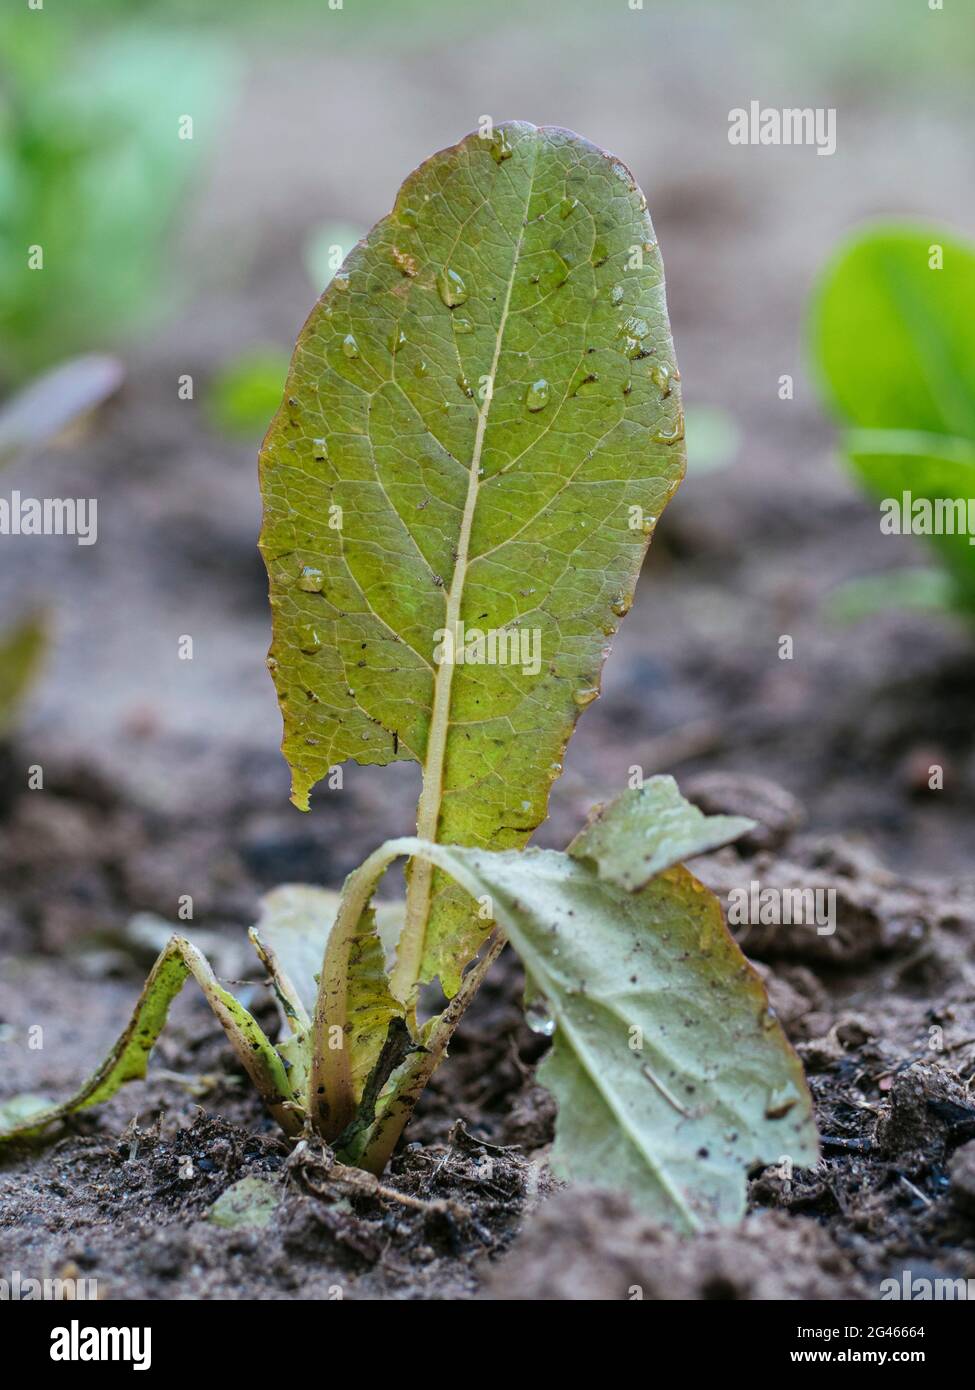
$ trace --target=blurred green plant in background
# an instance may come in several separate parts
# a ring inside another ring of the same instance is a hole
[[[847,427],[843,446],[855,477],[872,497],[901,504],[906,494],[920,504],[913,529],[931,545],[943,570],[905,570],[843,586],[832,604],[839,616],[858,617],[880,606],[955,607],[975,616],[975,537],[957,526],[970,498],[975,503],[975,247],[940,227],[882,224],[860,233],[840,250],[824,272],[813,301],[811,335],[814,358],[827,404]],[[936,515],[954,507],[951,533],[925,532],[924,513]]]
[[[224,43],[194,36],[126,28],[91,36],[80,26],[46,23],[43,14],[25,9],[0,21],[0,378],[9,385],[77,350],[110,344],[171,300],[171,289],[164,290],[164,271],[178,210],[227,93],[234,64]],[[41,248],[42,269],[29,269],[30,248]],[[180,120],[192,116],[192,138],[180,138]]]

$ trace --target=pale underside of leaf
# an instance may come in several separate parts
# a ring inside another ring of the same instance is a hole
[[[197,980],[239,1059],[274,1118],[290,1134],[301,1128],[299,1113],[305,1104],[305,1094],[296,1092],[283,1063],[251,1014],[218,983],[203,955],[186,939],[174,936],[155,963],[129,1023],[104,1062],[69,1100],[43,1109],[32,1107],[26,1115],[0,1130],[0,1141],[32,1136],[56,1121],[109,1099],[127,1082],[145,1078],[149,1055],[164,1025],[171,1002],[191,974]],[[7,1114],[16,1116],[12,1106]]]
[[[553,1163],[562,1176],[625,1189],[660,1221],[682,1230],[738,1219],[744,1210],[746,1173],[751,1166],[788,1157],[798,1166],[814,1162],[819,1152],[810,1099],[800,1063],[768,1005],[765,989],[726,929],[716,898],[682,867],[672,868],[635,894],[601,878],[593,865],[554,851],[489,852],[406,839],[388,842],[363,866],[373,884],[396,855],[426,856],[474,898],[488,896],[494,917],[521,956],[537,998],[543,998],[555,1025],[554,1046],[539,1075],[557,1096],[559,1112]],[[407,1085],[417,1062],[409,1062],[399,1083]],[[398,1100],[390,1093],[386,1113]]]
[[[270,576],[274,629],[270,660],[286,724],[283,749],[292,767],[294,800],[304,807],[313,784],[337,763],[415,760],[425,769],[417,830],[424,838],[496,848],[520,848],[545,815],[549,791],[579,711],[595,696],[606,648],[629,604],[653,525],[684,473],[683,424],[661,265],[644,199],[620,163],[569,132],[514,123],[483,140],[474,135],[427,161],[404,183],[393,210],[354,251],[313,312],[297,343],[283,405],[262,448],[263,552]],[[462,892],[424,865],[411,872],[408,916],[394,986],[398,994],[437,974],[450,994],[485,933]],[[495,637],[526,660],[464,665],[434,659],[442,632],[458,625]]]
[[[685,860],[729,844],[756,827],[755,822],[742,816],[706,815],[683,798],[672,776],[658,776],[648,779],[642,787],[624,793],[606,807],[598,807],[590,822],[569,846],[568,853],[577,859],[592,859],[598,865],[599,876],[631,892],[643,887],[650,879]]]

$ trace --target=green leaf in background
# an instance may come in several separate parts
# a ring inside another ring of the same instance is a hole
[[[306,808],[311,787],[336,763],[414,760],[424,767],[417,831],[425,838],[497,848],[521,847],[545,815],[549,791],[579,712],[596,697],[602,661],[632,594],[655,521],[684,475],[683,419],[660,260],[644,197],[619,161],[570,132],[513,122],[434,155],[407,179],[390,214],[356,248],[313,311],[297,343],[282,405],[262,449],[263,551],[270,578],[274,633],[269,661],[281,701],[295,803]],[[485,933],[462,894],[422,863],[412,868],[394,989],[400,998],[437,974],[449,995]],[[477,664],[441,659],[445,643],[475,632],[486,636]],[[518,659],[483,664],[488,633]]]
[[[229,435],[258,436],[266,429],[268,418],[277,410],[288,369],[287,353],[273,349],[259,349],[242,355],[225,365],[214,375],[207,397],[208,414],[217,428]]]
[[[975,333],[975,247],[936,227],[881,226],[862,233],[840,252],[824,274],[813,303],[812,341],[818,369],[828,399],[843,422],[854,427],[843,440],[852,472],[874,499],[898,503],[898,526],[923,538],[932,548],[950,576],[949,602],[975,612],[975,553],[966,517],[970,510],[975,534]],[[888,590],[891,603],[902,592],[912,607],[920,596],[927,607],[936,589],[928,582],[921,591],[907,579]],[[949,523],[941,522],[928,534],[923,509],[950,506],[960,510]],[[872,595],[866,590],[839,598],[834,606],[848,612],[871,605]],[[917,503],[922,513],[911,529],[907,524]]]
[[[831,620],[841,623],[854,623],[889,610],[942,611],[951,606],[955,599],[955,589],[946,573],[934,569],[910,567],[852,579],[841,583],[828,594],[824,609]]]
[[[901,430],[857,430],[848,432],[845,441],[849,460],[858,479],[879,502],[890,499],[898,504],[897,524],[903,526],[913,510],[931,504],[932,525],[938,525],[935,508],[939,502],[952,509],[951,534],[945,531],[924,535],[922,529],[915,530],[935,552],[953,581],[955,601],[975,612],[975,475],[975,440]],[[925,512],[914,520],[917,528],[928,525]],[[910,507],[904,507],[905,493],[910,495]]]
[[[631,892],[643,887],[651,878],[688,858],[711,851],[732,842],[756,827],[754,822],[742,816],[706,815],[683,798],[673,777],[662,775],[648,779],[641,788],[630,790],[605,807],[597,807],[585,829],[574,840],[567,851],[575,858],[594,860],[601,877]]]
[[[741,432],[733,416],[720,408],[705,406],[692,406],[686,410],[686,439],[689,473],[693,476],[718,471],[732,465],[741,447]]]
[[[975,334],[971,331],[975,304],[975,247],[941,228],[882,224],[863,231],[841,248],[825,270],[813,300],[811,332],[815,362],[827,393],[841,420],[853,426],[881,430],[903,429],[975,439]],[[943,268],[931,268],[933,248],[942,247]]]
[[[115,35],[74,32],[75,43],[61,45],[46,33],[59,27],[29,14],[30,40],[4,47],[0,65],[3,87],[0,153],[0,375],[17,380],[73,350],[104,344],[147,314],[164,306],[162,267],[171,250],[174,216],[202,153],[215,149],[215,123],[229,86],[234,66],[225,44],[202,34],[163,32],[128,23]],[[42,248],[43,270],[28,268],[29,247]],[[180,120],[192,116],[193,139],[180,138]],[[37,52],[47,54],[42,79],[37,73]]]
[[[6,738],[15,724],[21,708],[40,669],[47,645],[47,623],[44,613],[35,613],[24,618],[11,629],[0,633],[0,740]]]

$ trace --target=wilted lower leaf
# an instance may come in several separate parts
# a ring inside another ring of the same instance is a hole
[[[538,1076],[555,1094],[559,1107],[553,1165],[562,1176],[625,1189],[659,1221],[687,1231],[705,1223],[735,1221],[744,1211],[746,1174],[753,1165],[788,1158],[797,1166],[814,1162],[818,1151],[810,1098],[800,1063],[768,1005],[766,990],[727,930],[716,898],[683,867],[671,868],[634,894],[601,877],[594,865],[554,851],[492,852],[406,840],[390,841],[372,860],[378,866],[401,854],[423,855],[461,884],[473,898],[488,898],[494,918],[517,949],[531,981],[536,1028],[553,1035],[553,1047]]]
[[[513,123],[438,153],[407,179],[390,214],[355,248],[311,315],[297,344],[282,405],[262,449],[263,551],[271,581],[274,633],[270,659],[285,719],[284,751],[292,767],[294,800],[306,807],[310,789],[336,762],[414,760],[425,766],[417,829],[424,838],[497,848],[520,847],[544,817],[549,791],[578,714],[595,696],[608,643],[629,605],[653,524],[684,474],[683,420],[659,254],[643,196],[619,161],[567,131]],[[403,992],[438,973],[449,994],[484,933],[457,889],[418,864],[411,873],[407,917],[394,984]]]
[[[742,816],[706,815],[683,798],[672,776],[658,776],[648,779],[641,788],[624,793],[606,807],[600,807],[585,829],[574,840],[567,851],[575,858],[594,860],[601,877],[631,892],[645,885],[651,878],[686,859],[714,850],[735,840],[755,828],[755,822]]]
[[[204,957],[186,940],[175,935],[156,961],[129,1022],[105,1061],[69,1100],[40,1111],[33,1104],[21,1115],[16,1108],[29,1098],[17,1098],[7,1106],[0,1132],[0,1141],[29,1136],[68,1116],[107,1100],[129,1081],[144,1079],[152,1049],[166,1021],[170,1004],[190,975],[197,980],[240,1061],[273,1115],[288,1133],[302,1127],[296,1112],[304,1107],[305,1095],[296,1092],[281,1060],[250,1013],[218,982]]]

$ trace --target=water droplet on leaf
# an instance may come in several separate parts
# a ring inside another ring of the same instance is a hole
[[[528,1026],[535,1034],[546,1037],[552,1037],[556,1030],[556,1024],[547,1001],[542,995],[536,995],[526,1004],[525,1017]]]
[[[455,271],[448,267],[444,267],[438,272],[436,282],[439,295],[443,303],[449,308],[453,308],[466,301],[468,296],[465,284],[461,276]]]
[[[499,164],[513,155],[513,149],[507,132],[503,127],[496,130],[490,143],[490,153],[495,162]]]
[[[311,566],[304,566],[300,572],[297,583],[299,588],[304,591],[318,593],[322,591],[324,580],[323,572],[319,569]]]
[[[526,395],[525,402],[529,411],[534,412],[541,411],[548,404],[550,391],[548,382],[544,378],[540,378],[529,386]]]
[[[672,444],[680,441],[684,439],[685,429],[684,416],[682,410],[678,414],[671,431],[659,431],[654,436],[654,442],[665,444]]]

